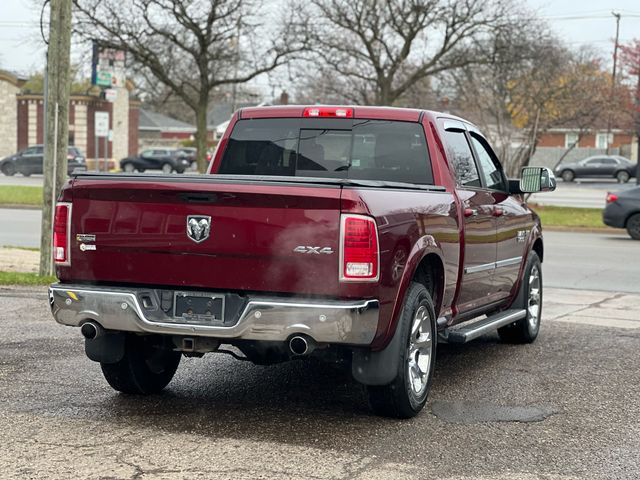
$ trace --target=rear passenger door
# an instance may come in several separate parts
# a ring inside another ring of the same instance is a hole
[[[473,156],[466,125],[462,122],[445,119],[442,123],[447,157],[456,177],[457,186],[456,190],[462,204],[464,228],[464,251],[463,272],[457,302],[457,307],[460,313],[469,312],[496,301],[493,286],[493,275],[497,254],[496,243],[497,219],[494,215],[495,198],[490,191],[483,187],[479,171]]]

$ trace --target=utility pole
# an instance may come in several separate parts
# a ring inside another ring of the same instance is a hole
[[[46,79],[47,83],[45,121],[45,147],[43,165],[44,180],[43,185],[43,200],[39,275],[51,275],[53,271],[52,250],[52,230],[55,201],[66,179],[67,172],[68,116],[70,89],[70,48],[71,26],[71,8],[72,0],[50,0],[50,32],[47,56]]]
[[[612,79],[610,99],[610,105],[613,105],[613,98],[615,93],[616,79],[617,59],[617,55],[619,43],[619,27],[621,18],[621,14],[614,11],[611,11],[612,15],[616,18],[616,33],[615,38],[613,58]],[[607,145],[606,150],[607,156],[610,152],[610,144],[609,139],[611,138],[612,124],[612,115],[611,108],[609,108],[608,118],[607,125]]]

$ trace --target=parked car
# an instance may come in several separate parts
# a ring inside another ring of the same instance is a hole
[[[637,165],[624,157],[617,156],[596,155],[587,158],[578,162],[568,163],[562,163],[555,168],[554,173],[562,178],[566,182],[570,182],[577,178],[591,177],[612,178],[617,179],[619,183],[624,183],[628,182],[630,178],[635,177],[637,172]]]
[[[44,149],[43,145],[34,145],[11,156],[5,158],[0,161],[0,171],[7,176],[11,176],[17,173],[27,176],[34,174],[43,174],[43,161]],[[74,146],[69,146],[67,150],[67,171],[69,175],[75,170],[86,170],[86,158],[80,149]]]
[[[462,344],[495,329],[506,343],[530,343],[539,335],[542,306],[542,265],[544,250],[540,219],[523,200],[522,193],[554,190],[555,180],[549,168],[525,167],[521,181],[508,180],[491,146],[474,125],[451,115],[410,109],[366,107],[249,107],[233,116],[206,176],[131,179],[100,174],[80,174],[63,188],[56,209],[54,243],[57,283],[50,286],[51,313],[60,324],[80,327],[88,357],[100,363],[107,382],[116,390],[131,394],[158,393],[170,382],[183,355],[197,357],[221,350],[221,344],[232,344],[254,363],[269,364],[311,355],[329,361],[347,360],[354,378],[367,386],[371,405],[377,414],[405,418],[415,416],[424,406],[432,382],[438,337]]]
[[[131,173],[136,171],[141,172],[148,170],[162,170],[163,173],[168,174],[173,172],[182,173],[190,166],[190,161],[179,154],[176,149],[158,148],[153,148],[142,151],[138,156],[125,158],[120,161],[121,170],[128,173]]]
[[[603,222],[607,225],[616,228],[625,228],[630,236],[634,239],[640,240],[640,187],[636,187],[620,192],[612,193],[608,193],[606,199],[606,205],[603,211]]]

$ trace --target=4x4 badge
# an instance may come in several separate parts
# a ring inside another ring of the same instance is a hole
[[[209,238],[210,233],[211,217],[207,216],[189,215],[187,218],[187,223],[186,227],[187,235],[190,239],[197,243],[199,243]]]

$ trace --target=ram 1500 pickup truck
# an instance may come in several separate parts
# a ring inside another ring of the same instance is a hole
[[[464,343],[496,328],[504,342],[531,343],[538,334],[541,319],[543,241],[539,218],[524,202],[522,193],[555,189],[555,178],[547,168],[525,167],[521,180],[508,180],[490,144],[473,124],[451,115],[411,109],[368,107],[283,106],[242,109],[234,114],[205,176],[76,174],[63,189],[56,207],[54,231],[54,259],[59,282],[50,286],[51,313],[60,324],[80,327],[88,358],[100,363],[107,382],[118,391],[131,394],[159,393],[171,380],[183,355],[200,356],[209,352],[226,352],[261,365],[312,355],[331,361],[348,361],[354,379],[368,386],[372,408],[377,414],[403,418],[414,416],[425,404],[433,375],[438,341]]]

